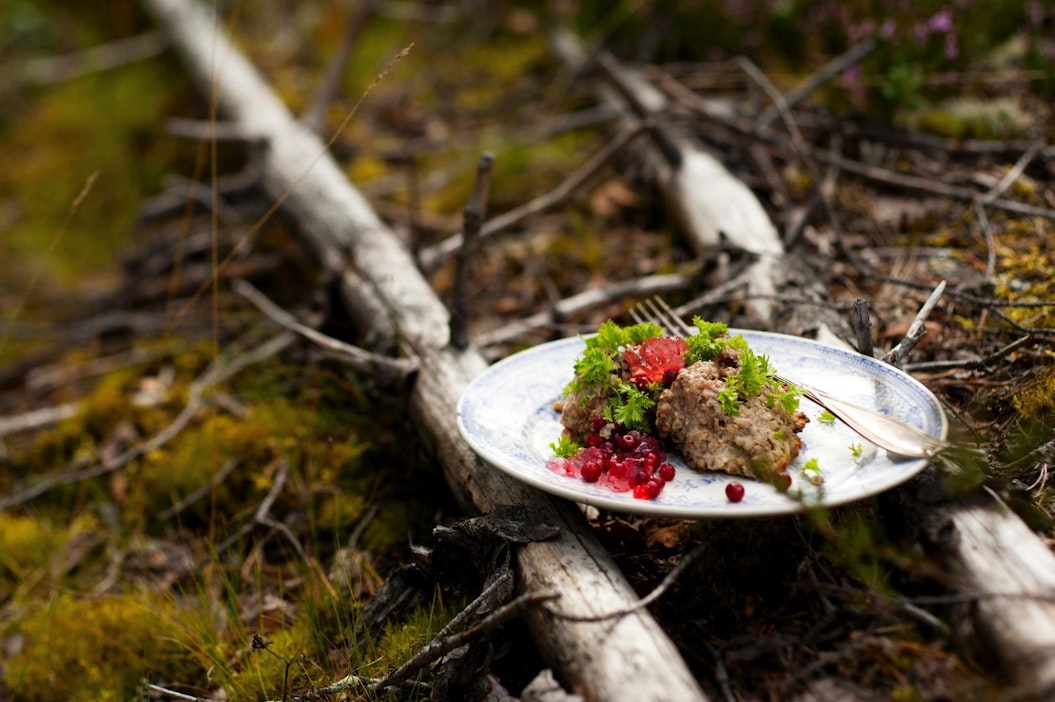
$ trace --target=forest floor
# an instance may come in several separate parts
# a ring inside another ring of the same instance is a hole
[[[171,698],[162,689],[213,699],[282,699],[345,677],[382,678],[423,647],[475,593],[473,581],[439,558],[434,528],[463,518],[392,384],[352,371],[331,353],[282,329],[234,281],[245,281],[319,332],[357,344],[365,337],[291,229],[258,188],[251,138],[212,139],[210,109],[134,3],[116,3],[89,21],[58,9],[51,16],[17,1],[0,14],[14,46],[0,59],[32,67],[0,90],[21,98],[0,110],[0,153],[10,166],[0,181],[0,700]],[[905,338],[925,301],[945,281],[921,339],[901,366],[941,399],[956,442],[977,450],[975,462],[936,462],[923,476],[886,494],[819,514],[732,521],[669,520],[599,511],[590,518],[596,532],[640,594],[652,592],[685,555],[706,543],[705,553],[650,607],[710,697],[740,700],[814,699],[989,700],[1013,695],[957,624],[959,602],[942,599],[949,575],[894,518],[906,495],[951,500],[996,493],[1046,540],[1052,538],[1055,303],[1055,158],[1045,88],[1010,50],[978,57],[1001,80],[970,87],[971,104],[930,101],[927,108],[865,116],[838,73],[778,111],[767,90],[791,91],[836,57],[756,57],[763,77],[734,52],[671,58],[640,37],[612,31],[614,47],[669,98],[669,118],[752,189],[825,296],[772,299],[779,316],[813,306],[841,320],[849,344],[853,304],[866,301],[878,358]],[[664,296],[704,318],[743,328],[769,328],[740,287],[721,288],[751,257],[724,246],[701,254],[686,242],[640,159],[642,139],[583,169],[612,142],[619,115],[597,97],[597,78],[572,72],[550,51],[548,10],[505,7],[488,17],[467,12],[472,2],[442,6],[382,3],[358,19],[322,3],[247,3],[227,26],[292,110],[314,121],[352,182],[423,259],[460,227],[481,152],[495,154],[488,209],[494,216],[527,206],[515,225],[480,248],[472,281],[470,336],[491,359],[627,317],[636,295],[617,296],[514,334],[508,328],[586,290],[684,272],[688,282]],[[481,642],[487,663],[473,672],[517,695],[543,666],[525,629],[516,622]],[[418,673],[398,694],[423,700],[447,670]],[[113,67],[101,68],[85,47],[123,38]],[[428,269],[436,290],[449,297],[455,268],[449,261]]]

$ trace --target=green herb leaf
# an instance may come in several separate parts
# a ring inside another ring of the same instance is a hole
[[[836,417],[829,411],[825,409],[821,411],[817,418],[819,422],[829,425],[833,425],[836,421]]]
[[[685,361],[687,366],[697,362],[712,360],[726,347],[727,339],[724,335],[727,331],[727,324],[707,322],[696,316],[692,321],[700,333],[686,337],[686,342],[688,349],[685,355]]]
[[[721,407],[726,414],[733,416],[739,415],[741,402],[736,388],[729,384],[717,393],[717,399]]]
[[[621,382],[616,388],[617,394],[612,403],[611,419],[629,428],[633,428],[646,432],[651,432],[651,428],[645,418],[646,412],[654,406],[655,402],[647,395],[629,383]]]
[[[549,444],[549,446],[556,456],[563,458],[570,458],[576,454],[582,447],[570,437],[566,435],[561,435],[556,442]]]

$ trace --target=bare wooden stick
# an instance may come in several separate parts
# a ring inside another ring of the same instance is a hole
[[[456,349],[465,350],[469,344],[470,293],[469,288],[472,276],[473,260],[477,250],[482,223],[485,218],[491,172],[495,155],[486,152],[479,159],[477,174],[473,191],[463,213],[463,243],[459,251],[452,292],[450,328],[451,332],[451,343]]]
[[[904,339],[895,346],[886,356],[886,361],[896,367],[900,367],[905,358],[922,338],[926,333],[925,321],[940,299],[946,287],[946,281],[942,280],[916,315]]]
[[[163,34],[159,32],[149,32],[128,37],[70,54],[36,59],[24,63],[21,68],[21,75],[9,76],[8,80],[19,81],[32,85],[46,85],[66,81],[92,73],[111,69],[158,55],[166,48],[167,42]],[[0,85],[1,89],[7,89],[9,85]]]
[[[1036,139],[1007,172],[981,199],[982,204],[990,204],[1006,191],[1023,172],[1033,159],[1042,152],[1046,143],[1046,139]]]
[[[639,125],[616,136],[597,152],[582,166],[572,173],[554,189],[520,206],[487,220],[481,227],[480,240],[491,238],[520,224],[530,217],[562,205],[583,188],[605,168],[617,154],[643,133],[644,125]],[[419,254],[420,267],[426,272],[432,272],[445,262],[461,248],[463,238],[460,232],[431,247],[423,249]]]
[[[838,248],[845,258],[860,270],[864,270],[864,265],[856,254],[846,245],[841,224],[835,209],[827,184],[827,179],[822,177],[810,153],[810,149],[803,138],[784,97],[761,70],[748,57],[740,57],[737,62],[745,72],[765,93],[781,118],[791,139],[792,148],[809,173],[820,201],[823,206]]]
[[[831,60],[784,96],[784,109],[791,109],[803,99],[812,93],[829,80],[838,75],[851,66],[861,61],[876,49],[877,43],[874,38],[869,38],[851,47],[842,54]],[[756,127],[762,131],[780,116],[780,109],[775,103],[761,114],[755,121]]]
[[[987,282],[991,283],[994,281],[996,262],[996,241],[992,226],[985,209],[985,206],[982,200],[978,200],[974,204],[975,213],[986,244],[987,256],[987,262],[984,275]]]
[[[529,608],[559,598],[560,594],[556,592],[524,593],[512,601],[500,607],[466,630],[441,637],[436,637],[401,666],[383,678],[378,684],[379,688],[395,687],[412,675],[441,656],[467,643],[473,639],[495,630],[509,621],[520,616]]]
[[[593,288],[557,301],[550,308],[482,335],[477,339],[477,343],[483,347],[506,343],[526,334],[558,324],[563,320],[621,299],[669,293],[682,290],[691,284],[695,276],[691,274],[665,274],[621,281],[599,288]]]
[[[853,304],[851,312],[851,324],[856,336],[858,353],[870,357],[874,357],[874,351],[869,307],[867,301],[859,298]]]
[[[339,356],[358,371],[364,373],[381,373],[390,380],[404,378],[417,369],[417,364],[411,359],[394,358],[371,352],[327,335],[301,323],[294,316],[278,307],[251,284],[241,279],[236,279],[231,284],[232,290],[250,302],[273,321]]]

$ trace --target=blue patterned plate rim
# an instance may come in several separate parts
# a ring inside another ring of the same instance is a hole
[[[468,385],[458,403],[457,420],[463,439],[489,464],[520,481],[558,497],[612,511],[670,518],[696,519],[777,516],[797,513],[814,506],[831,507],[870,497],[910,479],[927,465],[927,459],[898,460],[875,448],[840,423],[821,422],[819,407],[804,398],[800,408],[810,420],[802,434],[803,448],[788,470],[793,480],[788,495],[760,482],[717,473],[697,473],[685,467],[676,453],[669,456],[678,473],[656,500],[643,500],[551,471],[545,464],[554,454],[548,445],[559,437],[562,428],[554,406],[573,373],[573,363],[584,346],[583,337],[571,337],[537,345],[494,363]],[[855,402],[898,417],[943,440],[949,427],[940,403],[924,385],[903,371],[872,358],[804,338],[754,330],[730,329],[731,334],[741,334],[756,353],[765,354],[780,373]],[[725,497],[725,486],[734,480],[743,483],[746,489],[743,501],[734,504]],[[814,457],[824,481],[818,486],[813,485],[803,467]]]

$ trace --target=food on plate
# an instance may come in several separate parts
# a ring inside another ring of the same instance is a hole
[[[766,356],[754,353],[740,335],[729,335],[726,325],[693,319],[697,333],[685,338],[666,336],[661,327],[647,322],[623,328],[612,321],[604,322],[596,335],[586,338],[586,347],[575,362],[573,379],[567,385],[560,407],[564,433],[553,445],[556,456],[547,463],[552,470],[621,491],[633,490],[635,498],[654,499],[675,475],[674,466],[665,460],[668,449],[679,451],[686,466],[697,471],[720,471],[734,475],[765,480],[785,489],[790,482],[785,470],[801,449],[799,435],[808,420],[798,409],[800,391],[777,380]]]

